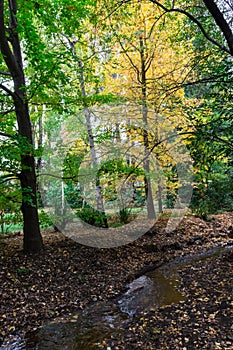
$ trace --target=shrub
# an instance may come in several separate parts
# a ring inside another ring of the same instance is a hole
[[[48,228],[53,226],[53,224],[49,215],[43,210],[39,211],[39,219],[40,227],[43,228]]]
[[[76,213],[79,218],[83,221],[93,226],[100,227],[107,227],[107,217],[105,213],[101,213],[97,210],[93,208],[82,208],[82,209],[77,211]]]
[[[131,209],[129,208],[122,208],[119,212],[119,216],[120,222],[125,223],[131,222],[130,221],[132,215],[131,214]]]

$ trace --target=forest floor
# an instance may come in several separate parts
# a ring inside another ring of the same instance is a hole
[[[233,244],[233,212],[211,216],[207,222],[192,216],[185,217],[177,229],[170,233],[165,232],[166,220],[161,218],[150,231],[134,242],[117,248],[99,249],[81,245],[59,233],[48,230],[42,233],[46,248],[42,253],[34,256],[22,253],[22,234],[0,238],[0,288],[1,292],[0,315],[0,343],[9,337],[25,332],[32,332],[43,324],[55,319],[68,318],[91,303],[116,297],[124,291],[127,284],[141,274],[175,258],[202,252],[216,246]],[[179,289],[184,296],[185,300],[175,304],[141,312],[134,315],[118,339],[106,339],[98,345],[98,349],[129,350],[176,349],[180,350],[209,349],[233,350],[233,254],[227,251],[221,255],[194,262],[179,271],[180,279]]]

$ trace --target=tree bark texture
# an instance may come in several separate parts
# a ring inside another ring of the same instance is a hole
[[[22,192],[22,205],[24,241],[24,251],[34,253],[40,251],[43,247],[42,237],[40,232],[37,205],[36,178],[35,163],[33,152],[32,130],[30,120],[28,104],[25,89],[25,78],[19,37],[16,29],[17,25],[16,13],[17,13],[17,0],[9,0],[8,4],[9,16],[9,22],[8,35],[5,26],[5,17],[4,0],[0,0],[0,49],[10,74],[11,74],[14,86],[14,90],[13,91],[5,89],[12,98],[14,105],[18,128],[19,140],[21,143],[21,172],[19,176]],[[9,42],[12,44],[10,48]]]

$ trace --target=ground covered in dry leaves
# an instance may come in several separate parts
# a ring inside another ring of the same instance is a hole
[[[47,231],[43,233],[45,248],[44,252],[36,256],[24,255],[22,251],[22,235],[0,238],[0,288],[1,292],[0,315],[0,343],[11,335],[33,330],[52,319],[68,317],[90,303],[115,297],[124,291],[126,284],[141,274],[177,257],[198,253],[215,246],[233,244],[233,213],[226,213],[213,216],[207,222],[191,216],[186,217],[173,233],[165,233],[166,219],[160,219],[152,230],[136,241],[125,246],[108,249],[100,249],[83,246],[58,233]],[[233,349],[233,297],[232,293],[233,279],[233,258],[232,251],[221,255],[198,261],[187,266],[179,271],[181,283],[179,287],[186,299],[180,303],[152,310],[146,310],[133,316],[125,329],[121,333],[118,339],[106,339],[99,344],[98,348],[112,350],[122,349],[129,350],[176,349],[180,350],[205,349],[221,349],[228,350]]]

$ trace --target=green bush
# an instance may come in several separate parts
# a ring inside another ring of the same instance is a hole
[[[68,203],[71,208],[80,208],[82,207],[83,199],[81,195],[80,189],[76,186],[72,184],[67,184],[65,188],[65,197]]]
[[[132,217],[131,213],[131,209],[129,208],[122,208],[119,212],[119,216],[120,222],[125,223],[127,223],[131,221],[131,217]]]
[[[208,187],[204,188],[199,187],[194,189],[190,207],[194,214],[200,217],[205,219],[208,215],[221,212],[228,211],[233,211],[233,183],[231,178],[223,177],[219,177],[214,179],[209,182]]]
[[[2,211],[0,218],[1,234],[7,234],[17,230],[21,230],[23,227],[22,221],[23,223],[22,215],[20,211],[19,211],[15,213],[14,212],[10,213],[3,213]]]
[[[101,213],[97,210],[93,208],[82,208],[82,209],[77,211],[76,213],[79,218],[83,221],[93,226],[100,227],[107,227],[107,218],[106,214],[102,213]]]
[[[39,219],[40,227],[43,228],[48,228],[53,226],[53,224],[49,215],[43,210],[39,211]]]

